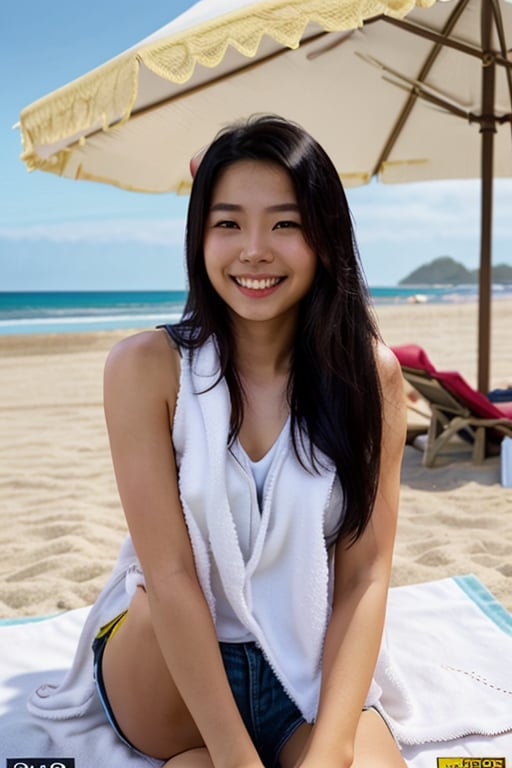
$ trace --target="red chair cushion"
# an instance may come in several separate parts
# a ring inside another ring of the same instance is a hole
[[[420,346],[412,344],[391,347],[401,366],[425,372],[442,383],[445,388],[476,415],[482,418],[498,419],[506,417],[512,420],[512,402],[493,403],[484,395],[470,386],[457,371],[437,371],[425,352]]]
[[[420,346],[413,344],[409,344],[407,345],[395,346],[391,348],[401,365],[410,368],[425,371],[431,374],[435,374],[436,370],[426,353]]]
[[[433,373],[433,377],[442,383],[448,391],[454,395],[458,400],[464,404],[478,417],[491,419],[502,418],[507,415],[505,410],[490,402],[486,396],[471,387],[458,372],[447,371]]]

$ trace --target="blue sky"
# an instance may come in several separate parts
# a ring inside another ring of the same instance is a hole
[[[187,199],[171,195],[149,195],[127,192],[109,186],[68,180],[39,172],[28,174],[21,162],[19,133],[12,128],[24,106],[116,55],[168,22],[192,4],[186,0],[150,0],[90,0],[84,5],[65,0],[53,0],[49,5],[36,0],[2,0],[0,7],[0,31],[3,80],[0,113],[0,290],[65,290],[178,289],[185,287],[183,268],[183,230]],[[441,255],[450,255],[472,269],[478,267],[479,243],[479,182],[450,182],[392,186],[375,184],[348,191],[365,272],[371,285],[393,285],[415,267]],[[512,179],[495,183],[494,242],[494,263],[512,263]]]

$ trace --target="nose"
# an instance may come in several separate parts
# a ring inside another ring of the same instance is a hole
[[[273,253],[267,238],[264,233],[258,230],[254,230],[246,233],[246,237],[240,255],[240,261],[244,263],[270,262],[273,258]]]

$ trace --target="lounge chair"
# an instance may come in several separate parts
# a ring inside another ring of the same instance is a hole
[[[512,402],[493,403],[484,395],[470,386],[458,372],[437,371],[423,349],[416,344],[391,347],[401,365],[404,378],[428,403],[432,412],[423,459],[423,465],[433,467],[437,457],[452,439],[458,436],[473,444],[472,457],[473,463],[481,464],[487,455],[498,452],[502,438],[506,435],[512,437]]]

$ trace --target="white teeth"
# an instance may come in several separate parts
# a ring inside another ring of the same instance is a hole
[[[270,288],[276,285],[280,282],[280,278],[271,278],[261,279],[249,278],[235,277],[235,281],[242,287],[254,290],[261,290]]]

